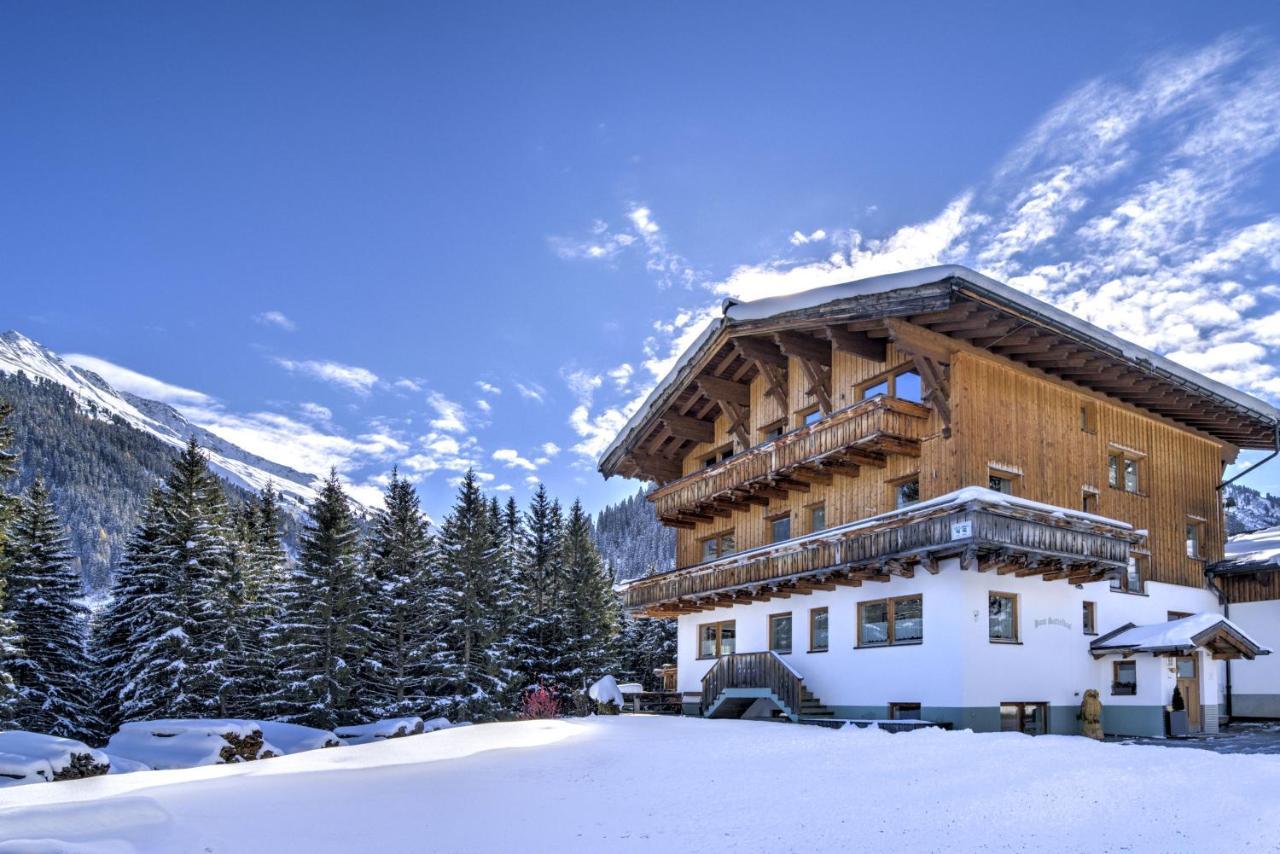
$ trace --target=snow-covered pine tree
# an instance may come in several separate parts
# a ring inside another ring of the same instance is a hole
[[[16,726],[15,707],[19,699],[18,691],[10,670],[10,662],[22,655],[19,635],[13,623],[4,616],[9,560],[6,547],[6,537],[8,525],[17,503],[4,487],[17,474],[17,455],[11,451],[13,440],[13,431],[8,419],[12,412],[11,406],[5,400],[0,400],[0,729],[9,728]]]
[[[369,648],[359,672],[361,708],[368,718],[383,718],[425,713],[434,709],[429,687],[431,663],[437,647],[432,622],[434,611],[428,573],[433,558],[433,545],[415,487],[394,470],[384,496],[385,506],[378,514],[367,543],[364,578],[368,586],[367,631]]]
[[[436,671],[441,681],[441,690],[453,715],[468,720],[491,720],[501,711],[502,695],[505,686],[499,675],[505,664],[501,659],[505,643],[496,635],[494,621],[498,547],[490,506],[481,492],[474,472],[469,470],[462,479],[454,506],[441,527],[436,572],[437,612],[446,618],[445,624],[439,627],[441,648],[435,659]]]
[[[676,661],[676,635],[677,625],[675,621],[632,616],[623,612],[619,631],[614,642],[614,659],[619,681],[640,682],[652,691],[661,688],[660,680],[653,671]]]
[[[527,673],[522,670],[522,663],[531,659],[527,633],[524,629],[527,592],[525,575],[527,538],[522,515],[514,498],[508,497],[506,503],[499,507],[495,501],[491,506],[491,515],[494,521],[496,545],[495,564],[495,632],[498,637],[503,668],[502,677],[506,685],[502,706],[512,714],[520,709],[523,692],[531,686]]]
[[[21,656],[12,665],[12,675],[20,691],[16,718],[23,729],[66,737],[79,738],[91,737],[96,731],[87,640],[89,610],[80,602],[81,582],[68,549],[66,534],[51,497],[39,478],[29,487],[9,528],[6,547],[10,561],[7,596],[3,610],[23,640]]]
[[[269,625],[260,600],[259,570],[255,562],[257,551],[257,502],[240,505],[235,511],[229,568],[221,599],[224,660],[219,714],[223,716],[251,718],[258,717],[265,708],[264,692],[269,686],[268,678],[272,671],[265,649],[264,634]]]
[[[279,688],[272,703],[277,715],[285,720],[325,728],[355,722],[359,716],[356,670],[364,653],[365,598],[358,556],[358,532],[336,471],[332,471],[309,510],[310,521],[303,535],[300,557],[290,571],[283,590],[280,622],[273,634],[275,659],[280,667]]]
[[[564,524],[560,505],[551,499],[543,485],[538,486],[525,517],[526,545],[524,564],[524,606],[523,625],[519,630],[523,636],[524,659],[517,663],[517,670],[523,673],[526,684],[541,684],[563,695],[566,688],[573,688],[564,682],[562,654],[567,636],[563,622],[564,593],[563,534]]]
[[[225,495],[197,444],[192,439],[178,457],[162,489],[153,523],[159,527],[149,545],[150,553],[142,556],[151,564],[144,572],[155,573],[158,586],[138,626],[142,641],[127,651],[132,679],[124,683],[121,698],[122,721],[167,717],[198,717],[220,714],[225,677],[225,591],[231,571],[231,549]]]
[[[609,662],[613,637],[617,630],[618,602],[612,587],[612,576],[604,566],[595,546],[590,517],[584,512],[580,502],[575,500],[570,510],[564,533],[565,598],[563,613],[566,641],[564,656],[563,678],[570,687],[579,692],[602,675]]]

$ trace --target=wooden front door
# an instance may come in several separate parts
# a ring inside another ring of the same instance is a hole
[[[1201,701],[1198,674],[1198,665],[1197,656],[1181,656],[1176,659],[1176,668],[1177,686],[1185,704],[1187,713],[1188,727],[1191,732],[1199,732],[1201,728]]]

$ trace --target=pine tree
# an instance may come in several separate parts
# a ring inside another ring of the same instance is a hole
[[[654,690],[661,687],[660,682],[654,671],[676,661],[676,636],[677,626],[675,621],[632,616],[620,613],[620,629],[615,639],[614,657],[618,680],[638,682]]]
[[[516,665],[528,685],[541,684],[560,693],[571,687],[564,683],[562,654],[566,638],[563,614],[565,587],[563,556],[563,518],[559,503],[551,500],[541,484],[532,499],[525,523],[527,533],[524,572],[525,620],[523,629],[525,657]]]
[[[459,487],[456,501],[441,530],[435,579],[437,595],[432,610],[444,619],[437,624],[442,645],[433,662],[442,692],[455,716],[470,720],[488,720],[496,716],[501,709],[505,685],[499,675],[505,664],[502,660],[503,643],[495,631],[495,577],[497,573],[497,544],[490,506],[480,491],[474,472],[468,470]]]
[[[514,498],[509,497],[501,508],[494,500],[490,509],[495,531],[495,632],[499,640],[499,653],[502,664],[501,676],[506,686],[502,702],[503,708],[513,713],[519,709],[523,692],[532,685],[521,665],[534,657],[528,644],[528,633],[524,631],[525,617],[524,608],[527,600],[526,567],[527,536],[520,511]]]
[[[22,656],[13,662],[11,671],[20,693],[16,719],[24,729],[67,737],[89,737],[96,731],[90,682],[90,663],[87,649],[88,609],[79,602],[82,586],[67,549],[67,539],[53,502],[39,478],[29,488],[10,527],[6,547],[10,562],[5,612],[23,639]]]
[[[199,717],[222,713],[226,678],[225,617],[226,588],[232,572],[226,502],[221,487],[193,439],[179,456],[160,493],[150,523],[155,529],[141,534],[144,551],[130,557],[128,563],[142,563],[135,569],[145,583],[155,587],[149,594],[149,606],[135,621],[136,636],[127,639],[123,667],[131,678],[121,681],[120,716],[124,721],[166,717]]]
[[[10,560],[6,546],[6,536],[8,527],[17,503],[3,487],[17,473],[17,455],[10,451],[13,441],[13,431],[8,419],[12,412],[11,406],[5,400],[0,400],[0,729],[14,727],[16,723],[15,715],[20,696],[11,671],[11,663],[22,657],[21,638],[14,623],[5,616],[5,606]]]
[[[613,637],[617,629],[618,602],[612,587],[612,576],[603,565],[594,543],[590,518],[585,514],[578,500],[571,507],[564,535],[565,598],[563,612],[563,621],[566,643],[563,651],[562,678],[567,685],[579,691],[602,675],[609,661]]]
[[[357,668],[364,653],[365,598],[358,558],[358,532],[337,473],[333,470],[309,510],[311,519],[303,536],[300,558],[289,573],[282,595],[281,621],[274,634],[274,654],[280,668],[280,687],[272,703],[278,715],[286,720],[326,728],[358,719]]]
[[[433,546],[414,486],[394,471],[385,494],[385,507],[378,515],[368,543],[365,575],[368,586],[368,651],[360,671],[362,708],[367,717],[382,718],[424,713],[430,709],[430,665],[437,648],[432,625],[433,609],[428,581]]]

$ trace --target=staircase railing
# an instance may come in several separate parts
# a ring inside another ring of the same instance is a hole
[[[722,656],[702,678],[702,709],[707,711],[725,690],[736,688],[765,688],[771,691],[793,717],[800,714],[803,689],[802,677],[775,653],[769,652],[736,653]]]

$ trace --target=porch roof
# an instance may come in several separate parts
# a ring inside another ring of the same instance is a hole
[[[1160,656],[1184,655],[1198,648],[1208,649],[1215,659],[1242,658],[1251,659],[1272,652],[1254,640],[1237,625],[1221,615],[1213,613],[1200,613],[1181,619],[1141,626],[1129,623],[1097,639],[1089,645],[1094,658],[1100,658],[1108,654],[1118,654],[1126,657],[1142,652]]]
[[[1262,572],[1273,572],[1280,571],[1280,525],[1253,532],[1234,536],[1227,541],[1224,559],[1208,567],[1207,572],[1210,576],[1224,576]]]

